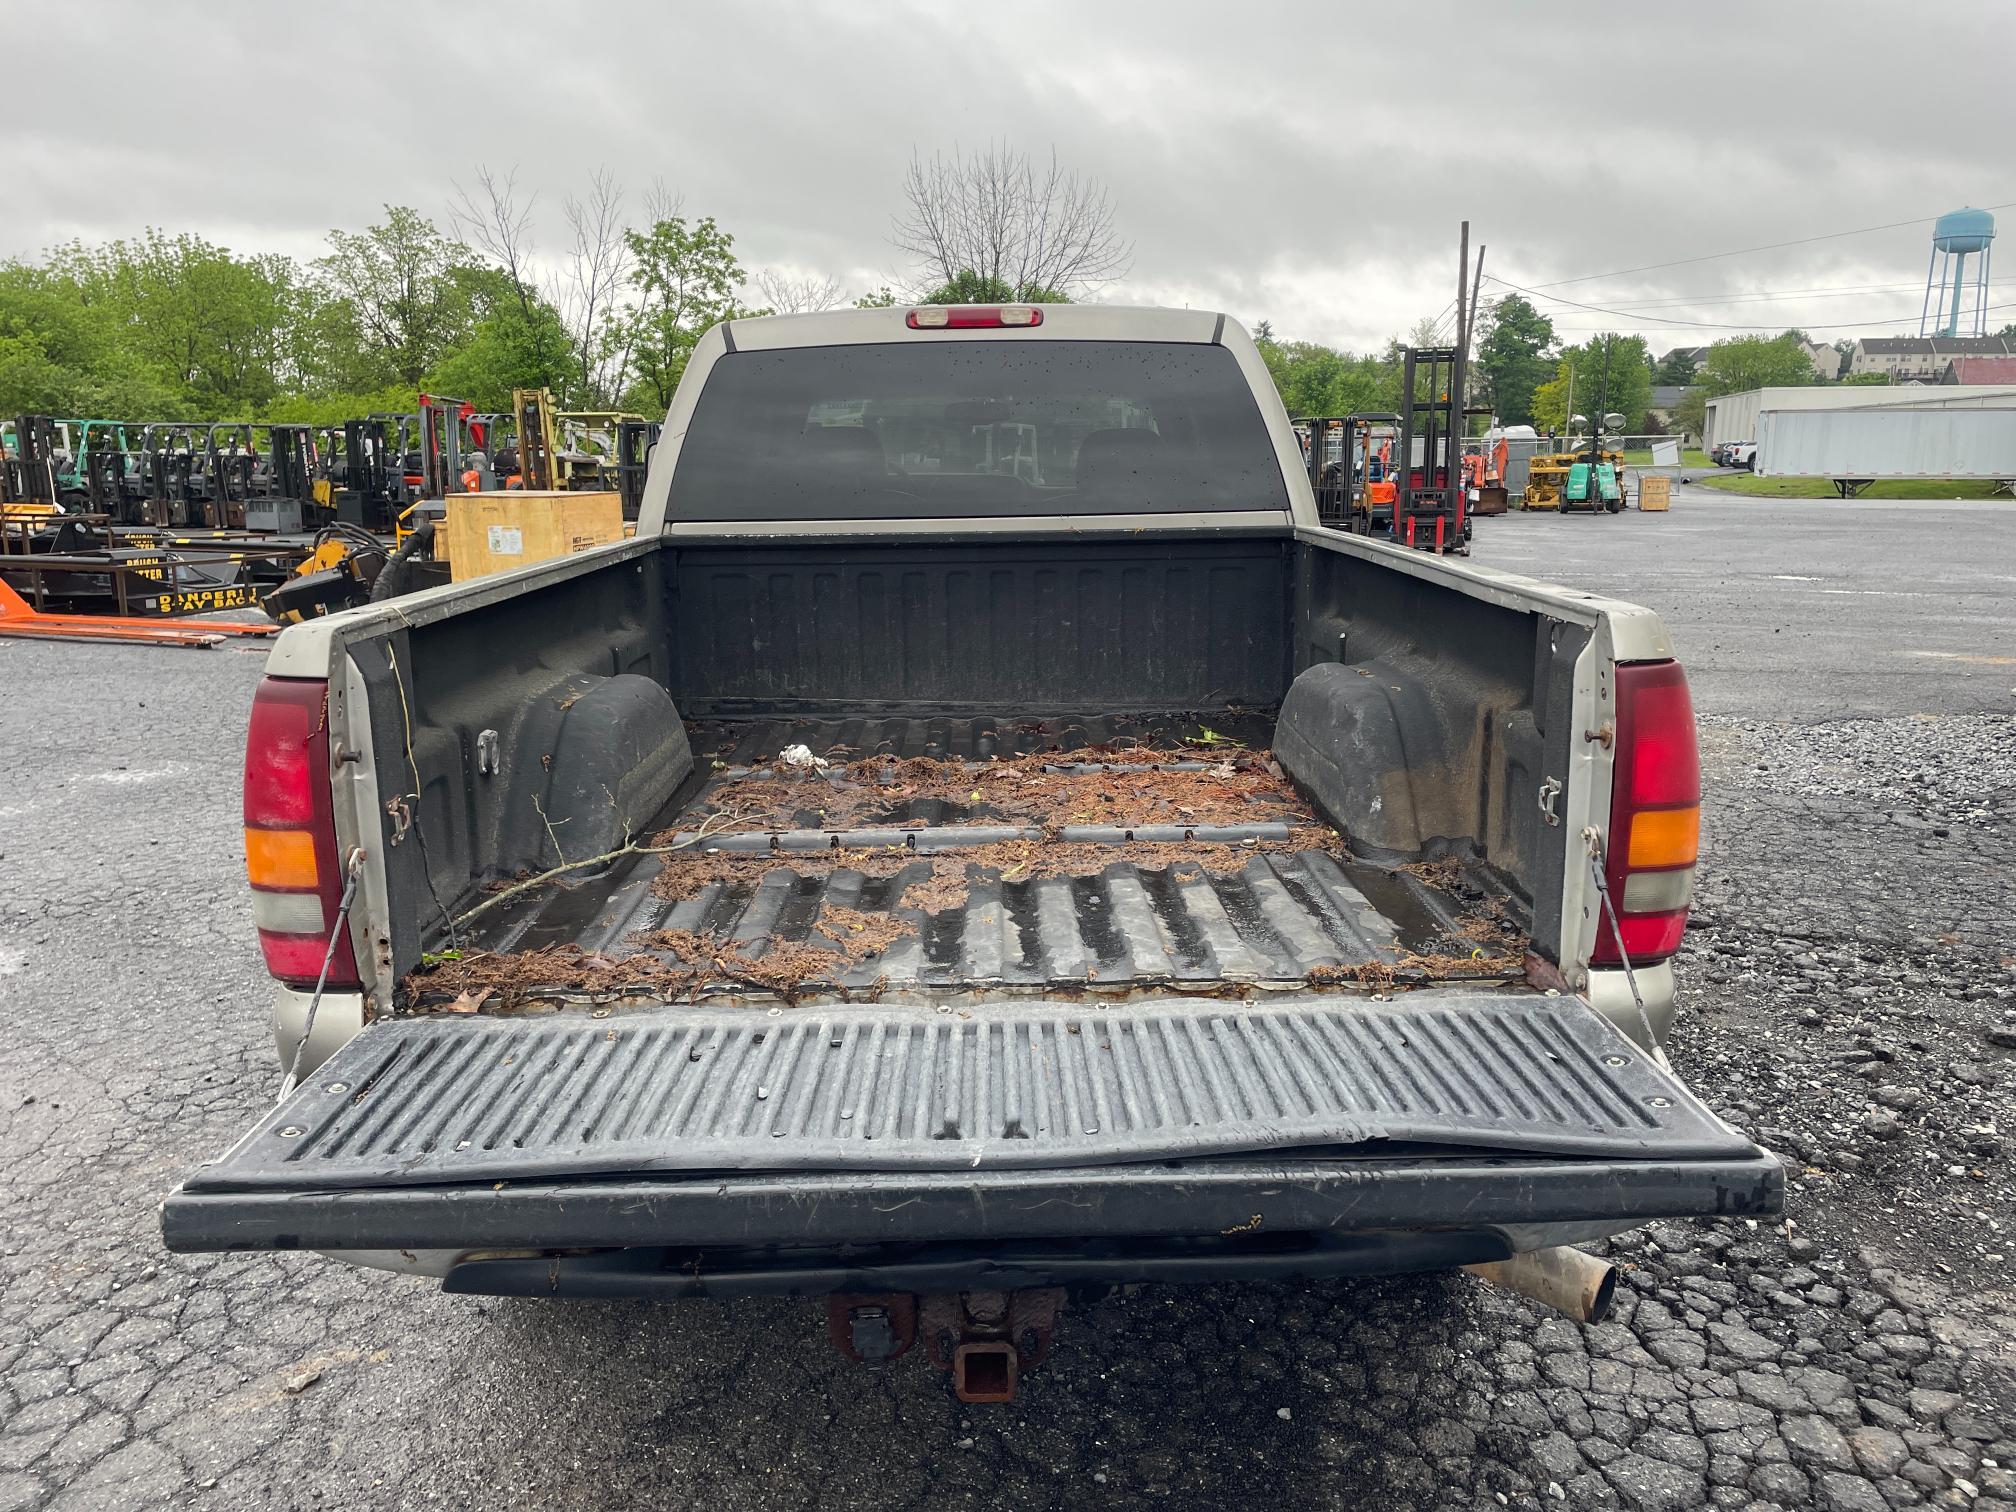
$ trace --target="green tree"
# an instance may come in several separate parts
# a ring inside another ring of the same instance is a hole
[[[1556,376],[1534,388],[1531,398],[1531,424],[1544,432],[1553,433],[1565,429],[1569,408],[1570,382],[1566,363],[1558,364]]]
[[[1890,384],[1889,374],[1882,372],[1865,372],[1858,374],[1849,374],[1838,380],[1844,385],[1867,386],[1884,386]]]
[[[356,341],[356,351],[333,353],[333,365],[355,380],[375,356],[386,379],[414,384],[468,334],[475,318],[465,271],[473,261],[469,248],[443,234],[432,221],[411,208],[387,205],[385,221],[360,234],[332,229],[328,238],[332,251],[315,263],[329,299],[342,307],[328,312],[325,334]]]
[[[545,387],[565,395],[580,378],[563,321],[550,305],[536,298],[521,306],[514,296],[497,302],[492,312],[478,320],[465,340],[438,362],[426,379],[426,388],[471,402],[481,411],[500,412],[510,410],[513,389]]]
[[[675,215],[657,221],[647,230],[625,232],[632,259],[631,281],[639,295],[625,325],[636,378],[629,405],[657,416],[664,415],[695,343],[714,324],[748,313],[739,307],[734,295],[745,279],[730,236],[709,217],[690,224],[683,216]]]
[[[1698,378],[1707,398],[1775,386],[1811,386],[1818,381],[1806,349],[1798,333],[1789,331],[1771,339],[1759,336],[1738,337],[1716,342],[1710,347]]]
[[[1484,335],[1479,342],[1477,364],[1501,424],[1533,424],[1533,391],[1553,372],[1556,335],[1550,319],[1519,295],[1507,295],[1493,306]]]
[[[88,306],[74,280],[52,275],[47,269],[17,262],[0,266],[0,414],[13,415],[32,412],[77,413],[82,390],[91,373],[105,366],[118,346],[116,320],[108,309]]]
[[[1268,342],[1259,349],[1284,403],[1292,416],[1329,417],[1368,411],[1392,411],[1398,404],[1399,371],[1396,364],[1377,357],[1355,355],[1310,342]]]
[[[1056,290],[1028,284],[1014,286],[998,278],[985,276],[970,269],[963,269],[951,280],[925,294],[919,303],[940,305],[968,305],[1018,303],[1070,303],[1068,296]]]
[[[292,394],[276,400],[258,418],[266,421],[329,425],[372,414],[403,414],[417,411],[419,389],[418,385],[393,385],[384,389],[369,391],[341,391],[313,394]]]
[[[171,236],[150,227],[141,237],[90,247],[74,242],[51,252],[45,268],[52,283],[69,286],[79,303],[109,319],[113,339],[99,357],[116,365],[118,378],[129,386],[143,377],[181,396],[204,413],[225,417],[250,413],[268,401],[293,377],[293,336],[308,298],[293,262],[278,256],[240,258],[192,234]]]
[[[1696,378],[1699,362],[1694,350],[1689,348],[1676,348],[1668,353],[1657,365],[1654,376],[1656,385],[1673,386],[1687,386],[1693,384]]]
[[[1553,381],[1540,387],[1545,390],[1544,409],[1540,389],[1535,392],[1536,424],[1556,430],[1567,422],[1569,392],[1572,387],[1573,411],[1594,419],[1611,412],[1622,414],[1625,432],[1642,432],[1651,398],[1652,364],[1643,338],[1604,332],[1577,346],[1564,350]]]
[[[1263,319],[1256,324],[1252,334],[1256,344],[1269,343],[1276,341],[1275,334],[1270,321]]]
[[[1705,437],[1705,408],[1707,396],[1703,390],[1696,387],[1689,390],[1675,407],[1672,419],[1673,427],[1697,439]]]
[[[865,294],[853,302],[856,309],[868,309],[891,308],[899,303],[897,296],[888,286],[884,285],[874,292]]]

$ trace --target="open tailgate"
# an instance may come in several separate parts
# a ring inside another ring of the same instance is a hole
[[[1524,992],[1413,993],[1390,1002],[1300,997],[1284,1003],[1172,1000],[1103,1007],[1050,1002],[957,1007],[831,1004],[780,1009],[672,1006],[517,1017],[442,1016],[391,1020],[366,1028],[221,1158],[200,1168],[166,1201],[163,1226],[171,1249],[662,1242],[668,1226],[695,1242],[828,1240],[890,1233],[883,1200],[921,1201],[951,1238],[1004,1232],[987,1196],[1017,1194],[1036,1226],[1085,1221],[1036,1211],[1062,1194],[1180,1179],[1194,1187],[1235,1168],[1279,1185],[1311,1158],[1337,1168],[1301,1194],[1321,1214],[1316,1189],[1386,1161],[1388,1193],[1443,1183],[1451,1223],[1478,1218],[1478,1196],[1447,1185],[1451,1173],[1527,1173],[1504,1222],[1772,1211],[1780,1192],[1776,1162],[1711,1114],[1681,1083],[1579,1000]],[[1445,1199],[1428,1195],[1385,1221],[1434,1222]],[[1212,1217],[1202,1211],[1152,1219],[1173,1234]],[[768,1213],[760,1222],[729,1217],[738,1202]],[[1115,1221],[1140,1233],[1154,1206]],[[1226,1189],[1227,1212],[1249,1197]]]

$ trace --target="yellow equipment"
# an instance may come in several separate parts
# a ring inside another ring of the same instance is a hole
[[[621,432],[626,425],[646,426],[643,416],[613,411],[559,412],[550,389],[516,389],[513,393],[513,410],[518,444],[520,485],[524,490],[551,492],[616,489],[619,485]]]
[[[520,487],[527,490],[548,491],[565,486],[556,475],[556,456],[560,450],[555,415],[555,400],[550,390],[543,387],[535,390],[513,389],[513,408],[518,452]]]
[[[385,543],[355,525],[334,521],[316,534],[313,551],[293,569],[287,580],[260,599],[261,608],[277,623],[290,624],[369,601],[372,587],[389,560]]]
[[[1579,448],[1574,451],[1535,455],[1530,461],[1527,482],[1521,506],[1525,510],[1559,510],[1563,508],[1570,474],[1574,466],[1591,460],[1588,450]],[[1624,459],[1620,450],[1598,451],[1594,460],[1610,463],[1621,478]],[[1585,507],[1600,508],[1593,503]]]

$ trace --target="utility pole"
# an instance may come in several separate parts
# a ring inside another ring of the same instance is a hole
[[[1449,380],[1446,455],[1446,487],[1439,506],[1453,520],[1459,517],[1463,485],[1461,474],[1461,445],[1465,392],[1469,322],[1474,314],[1474,299],[1469,303],[1469,223],[1467,219],[1460,224],[1458,272],[1456,290],[1456,346],[1452,357]],[[1435,457],[1423,452],[1424,475],[1432,482]]]
[[[1595,488],[1595,469],[1599,461],[1604,414],[1607,410],[1607,394],[1614,334],[1606,334],[1604,357],[1598,408],[1592,416],[1589,460],[1590,472],[1590,488]]]
[[[1460,344],[1467,392],[1467,379],[1472,336],[1480,302],[1482,269],[1488,246],[1480,243],[1474,269],[1472,273],[1471,293],[1467,315],[1467,320],[1462,329]],[[1467,424],[1462,427],[1467,432]]]

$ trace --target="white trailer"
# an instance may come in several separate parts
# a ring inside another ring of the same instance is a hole
[[[2016,406],[1994,408],[1861,409],[1841,410],[1764,410],[1758,417],[1755,470],[1760,476],[1821,477],[1833,480],[1844,497],[1852,497],[1868,484],[1879,479],[1989,479],[2004,483],[2016,479]]]

